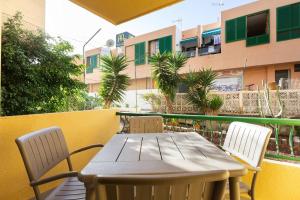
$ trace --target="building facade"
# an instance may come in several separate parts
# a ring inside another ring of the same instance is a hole
[[[154,53],[159,52],[168,52],[181,50],[189,58],[185,67],[181,69],[180,73],[184,75],[192,71],[196,71],[202,68],[211,68],[219,74],[218,78],[215,84],[216,89],[222,91],[255,90],[262,85],[262,82],[279,85],[285,89],[293,89],[300,88],[300,0],[260,0],[255,2],[227,10],[221,12],[221,21],[215,23],[204,25],[200,25],[194,28],[182,31],[179,35],[176,26],[169,27],[125,40],[122,52],[128,57],[129,65],[126,72],[131,78],[131,83],[128,89],[128,93],[135,91],[149,91],[155,89],[155,84],[151,78],[151,67],[148,61],[148,57]],[[184,87],[179,87],[178,92],[184,92]]]

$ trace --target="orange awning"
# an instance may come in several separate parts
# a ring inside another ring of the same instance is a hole
[[[103,18],[116,25],[133,19],[144,15],[162,8],[174,4],[183,0],[70,0],[73,2],[95,14]]]

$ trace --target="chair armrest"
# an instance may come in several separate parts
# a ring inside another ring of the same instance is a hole
[[[104,147],[104,145],[102,144],[92,144],[94,145],[90,145],[76,150],[70,153],[70,155],[76,154],[83,151],[94,148],[99,147]]]
[[[54,181],[65,178],[73,177],[77,177],[78,176],[78,172],[74,171],[70,171],[70,172],[61,173],[53,176],[38,180],[39,181],[31,181],[30,185],[33,186],[41,185],[44,184]]]
[[[261,170],[261,168],[259,167],[254,167],[249,165],[245,163],[242,164],[250,171],[256,172],[260,172]]]

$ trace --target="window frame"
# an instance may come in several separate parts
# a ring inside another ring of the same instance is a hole
[[[247,15],[246,18],[246,47],[250,47],[259,45],[268,44],[270,43],[270,37],[271,33],[270,28],[270,10],[268,9],[266,10],[265,10],[251,14]],[[247,19],[248,17],[260,14],[266,12],[267,12],[268,16],[267,20],[268,26],[267,25],[268,31],[268,33],[263,34],[255,36],[249,37],[248,36],[247,31],[248,33]],[[253,44],[249,44],[250,39],[256,39],[256,43]],[[262,38],[265,37],[266,37],[266,40],[262,42],[257,41]]]

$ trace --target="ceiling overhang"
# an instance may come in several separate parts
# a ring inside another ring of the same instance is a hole
[[[80,6],[116,25],[123,23],[136,18],[152,12],[171,5],[180,2],[184,0],[70,0]]]

